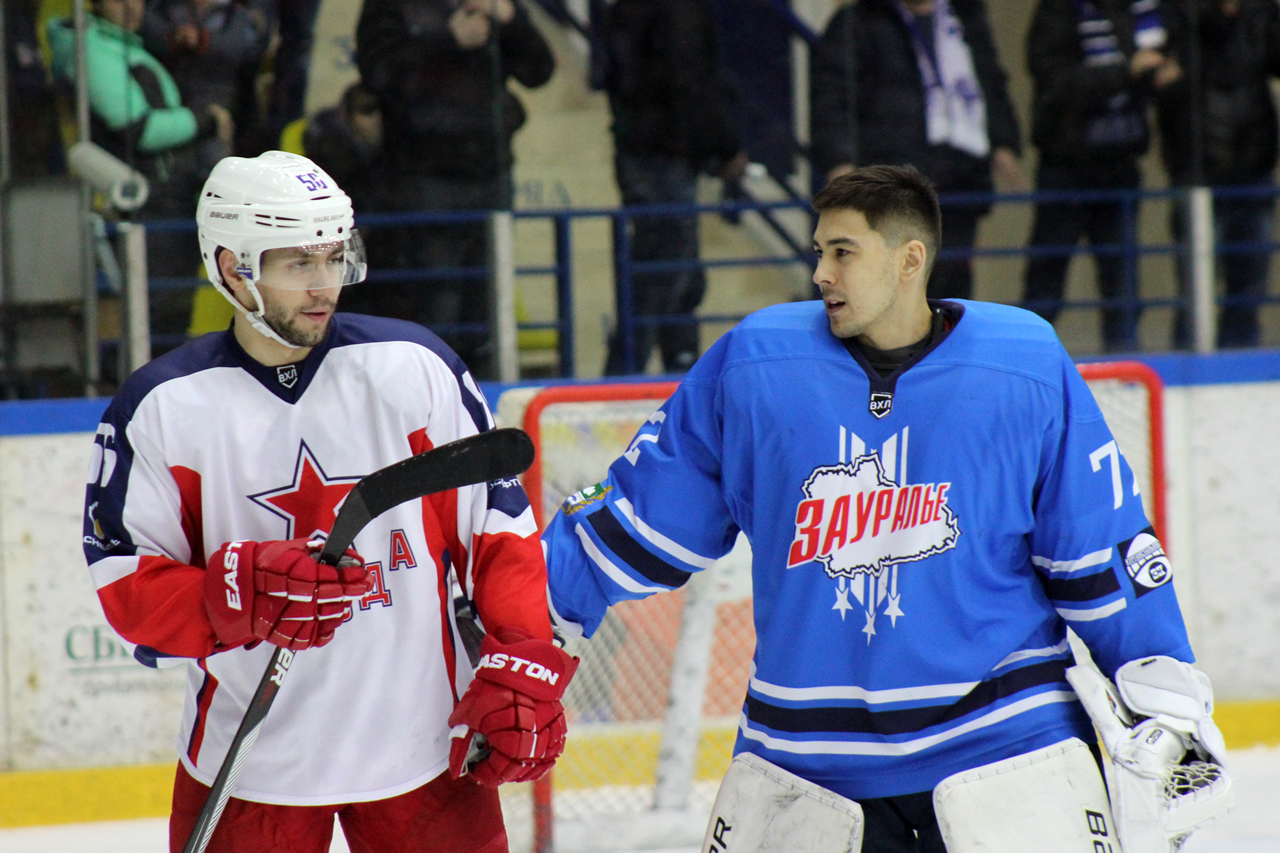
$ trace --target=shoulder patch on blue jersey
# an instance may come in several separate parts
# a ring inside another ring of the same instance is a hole
[[[1168,583],[1172,578],[1172,570],[1168,559],[1152,528],[1148,528],[1133,538],[1118,545],[1118,550],[1122,558],[1125,569],[1131,580],[1136,596],[1140,597]]]
[[[612,490],[612,486],[607,486],[602,482],[588,487],[567,497],[561,507],[565,515],[573,515],[589,505],[601,501]]]

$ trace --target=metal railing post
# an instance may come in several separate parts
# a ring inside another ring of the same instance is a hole
[[[518,336],[515,301],[514,218],[510,210],[492,211],[487,221],[488,228],[490,305],[490,326],[497,377],[502,382],[515,382],[519,377]]]
[[[1123,272],[1122,279],[1123,319],[1126,330],[1132,325],[1136,343],[1138,307],[1133,304],[1138,295],[1138,237],[1137,220],[1140,190],[1136,190],[1132,193],[1126,193],[1122,203],[1123,251]]]
[[[622,357],[621,362],[623,371],[628,374],[636,371],[634,347],[635,339],[630,230],[628,213],[623,207],[611,216],[613,239],[615,282],[616,316],[615,340],[617,346],[621,347]]]
[[[151,359],[146,239],[146,226],[141,223],[121,222],[116,229],[122,235],[125,253],[125,282],[124,295],[125,341],[127,352],[127,372],[132,373]]]
[[[570,377],[575,375],[575,353],[571,230],[572,220],[570,216],[561,214],[554,217],[555,263],[555,272],[557,307],[558,352],[560,375]]]
[[[1205,186],[1194,186],[1187,190],[1187,224],[1189,263],[1191,278],[1191,310],[1193,322],[1195,352],[1210,353],[1216,349],[1217,328],[1214,219],[1212,190]]]

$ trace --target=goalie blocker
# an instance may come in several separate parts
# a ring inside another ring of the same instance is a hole
[[[1229,810],[1234,797],[1224,764],[1225,745],[1212,717],[1212,691],[1207,677],[1187,664],[1164,655],[1135,660],[1118,669],[1115,687],[1095,668],[1077,665],[1066,673],[1097,728],[1107,752],[1105,787],[1092,751],[1077,738],[952,775],[935,786],[933,801],[938,826],[949,853],[1176,853],[1192,831]],[[750,853],[801,848],[812,853],[858,853],[865,827],[860,805],[792,774],[754,754],[736,755],[719,791],[702,846],[702,853]]]

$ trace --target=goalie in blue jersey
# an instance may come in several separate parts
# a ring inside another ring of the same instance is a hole
[[[1125,852],[1164,851],[1231,799],[1208,680],[1196,670],[1165,555],[1144,513],[1137,484],[1091,393],[1047,322],[1018,308],[963,300],[927,300],[926,283],[940,244],[940,213],[934,188],[912,168],[875,166],[835,179],[815,198],[818,301],[773,306],[747,317],[704,355],[598,486],[569,498],[545,532],[552,606],[562,631],[592,635],[611,604],[677,588],[729,551],[741,530],[752,544],[756,650],[734,751],[703,849],[735,851],[787,849],[948,852],[1087,849],[1120,836]],[[1086,643],[1098,668],[1074,667],[1068,627]],[[1097,750],[1094,722],[1103,735],[1108,757]]]

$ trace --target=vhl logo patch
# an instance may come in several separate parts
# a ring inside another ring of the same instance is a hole
[[[1140,597],[1153,590],[1168,583],[1171,579],[1172,573],[1168,558],[1163,551],[1161,544],[1156,537],[1152,528],[1149,527],[1132,539],[1119,544],[1118,549],[1123,558],[1126,570],[1131,579],[1136,596]]]
[[[296,365],[292,364],[283,366],[277,367],[277,381],[284,387],[290,389],[295,386],[298,380],[298,373]]]
[[[893,392],[875,392],[870,394],[869,407],[869,411],[878,419],[882,418],[890,414],[893,402]]]

